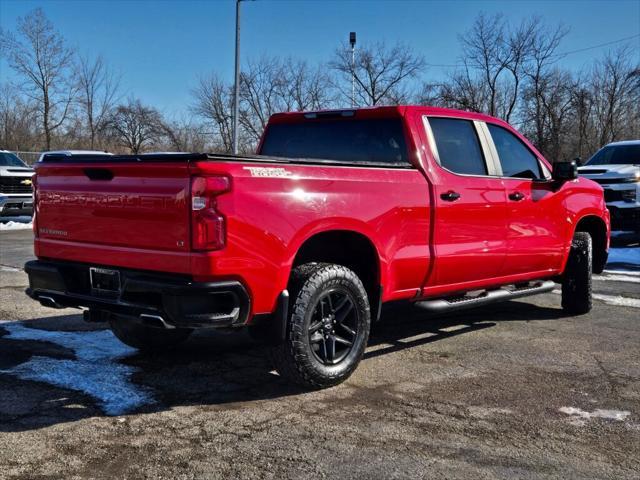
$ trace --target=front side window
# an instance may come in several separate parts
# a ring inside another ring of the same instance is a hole
[[[473,122],[466,120],[447,118],[432,118],[428,119],[436,145],[440,164],[445,168],[455,173],[473,175],[487,175],[487,167]]]
[[[521,178],[538,179],[542,176],[539,162],[537,158],[525,145],[519,138],[504,128],[493,124],[487,124],[489,130],[497,151],[502,168],[503,175],[507,177]]]

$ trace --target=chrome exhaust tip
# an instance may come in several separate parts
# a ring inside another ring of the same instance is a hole
[[[43,295],[39,296],[38,295],[38,300],[42,306],[59,309],[65,308],[65,307],[56,302],[52,297],[46,296],[41,296]]]
[[[155,327],[167,329],[174,329],[176,327],[166,322],[163,317],[159,315],[145,314],[140,314],[139,317],[144,324]]]

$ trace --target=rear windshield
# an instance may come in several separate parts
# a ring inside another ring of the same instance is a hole
[[[264,155],[291,158],[333,160],[339,162],[409,165],[406,143],[401,119],[333,120],[311,120],[307,122],[286,124],[272,124],[267,128],[260,154]]]
[[[603,165],[624,164],[629,165],[636,164],[640,164],[640,144],[633,144],[629,145],[617,145],[607,146],[598,151],[586,164],[592,166],[597,165]]]

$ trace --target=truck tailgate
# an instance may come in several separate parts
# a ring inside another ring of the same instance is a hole
[[[37,165],[37,180],[36,247],[38,256],[47,256],[47,251],[57,258],[66,257],[70,260],[94,263],[96,247],[112,247],[112,250],[101,248],[103,252],[114,252],[107,257],[117,257],[117,253],[139,253],[141,259],[153,252],[166,255],[179,254],[173,260],[174,268],[184,272],[189,270],[190,226],[189,201],[189,162],[142,163],[130,162],[115,163],[97,162],[45,164]],[[100,263],[118,265],[118,258],[104,258]]]

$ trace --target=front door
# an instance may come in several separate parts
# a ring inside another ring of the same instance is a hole
[[[548,271],[560,268],[564,252],[564,232],[567,227],[566,216],[561,213],[564,209],[560,195],[556,193],[553,184],[549,182],[550,174],[531,149],[513,133],[504,127],[488,123],[487,127],[494,144],[502,172],[502,178],[506,189],[507,203],[507,254],[504,269],[504,275],[514,275]]]

